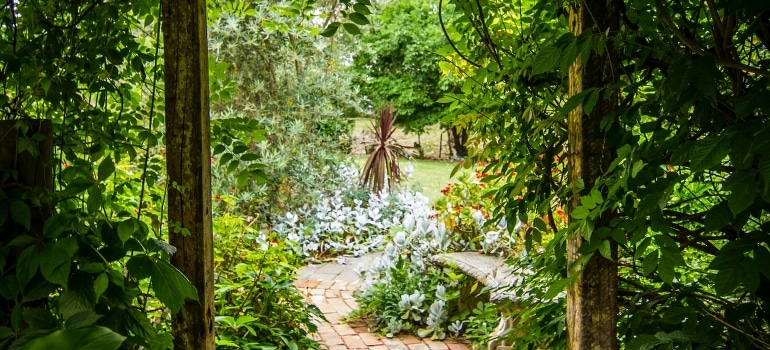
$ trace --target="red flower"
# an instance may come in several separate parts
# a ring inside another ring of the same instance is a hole
[[[216,200],[214,201],[218,201],[217,202],[221,200],[221,196],[220,195],[216,195],[214,199]]]

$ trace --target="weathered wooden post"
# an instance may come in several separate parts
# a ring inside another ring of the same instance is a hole
[[[195,286],[198,292],[199,302],[187,301],[180,312],[172,316],[175,349],[192,349],[213,350],[215,345],[213,295],[213,243],[211,221],[211,188],[210,137],[206,12],[206,0],[162,0],[162,26],[164,45],[165,75],[166,140],[168,181],[168,215],[170,226],[170,243],[178,249],[171,261]]]
[[[567,304],[568,349],[617,349],[617,316],[618,312],[617,295],[618,272],[616,262],[607,259],[596,253],[583,266],[571,266],[569,274],[580,274],[568,287]],[[590,190],[595,182],[610,163],[614,154],[608,146],[606,139],[597,136],[597,131],[602,120],[614,112],[618,105],[617,95],[613,94],[608,98],[600,98],[590,114],[586,114],[581,106],[573,110],[568,116],[570,181],[575,185],[579,179],[584,182],[586,190]],[[587,62],[582,62],[580,56],[569,70],[569,95],[573,96],[589,88],[604,89],[617,81],[619,68],[610,44],[605,52],[599,53],[592,51]],[[588,31],[594,35],[613,35],[619,28],[619,7],[617,1],[587,0],[573,3],[570,13],[569,23],[571,31],[576,37]],[[579,232],[573,232],[568,239],[567,246],[568,262],[570,266],[581,257],[578,250],[585,241]],[[570,209],[580,205],[580,190],[574,187]],[[606,215],[595,222],[596,228],[609,225],[610,216]],[[616,255],[616,245],[612,244],[614,255]]]

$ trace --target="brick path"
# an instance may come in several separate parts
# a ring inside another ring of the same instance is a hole
[[[304,266],[299,272],[299,276],[294,285],[308,292],[308,301],[317,306],[326,317],[329,322],[321,322],[318,327],[318,333],[312,336],[327,350],[469,350],[470,346],[466,342],[450,339],[443,341],[434,341],[409,335],[403,335],[393,338],[380,337],[375,334],[369,333],[367,322],[373,321],[356,320],[346,323],[341,319],[358,307],[353,297],[353,292],[359,288],[358,274],[353,269],[367,257],[352,259],[345,265],[330,263]]]

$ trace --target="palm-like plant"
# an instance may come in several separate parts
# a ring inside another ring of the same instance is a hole
[[[395,130],[394,123],[396,119],[396,115],[389,104],[380,110],[379,127],[373,121],[370,130],[376,140],[366,145],[377,147],[369,156],[363,168],[361,176],[361,183],[363,187],[369,188],[376,193],[380,193],[387,182],[388,188],[393,188],[401,179],[401,173],[398,161],[398,156],[404,154],[406,147],[395,142],[392,137]]]

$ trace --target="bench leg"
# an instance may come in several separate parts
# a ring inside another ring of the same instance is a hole
[[[509,340],[512,336],[510,332],[517,324],[518,317],[514,317],[509,310],[501,310],[500,315],[500,322],[493,332],[487,348],[489,350],[512,350],[513,341]],[[500,338],[501,334],[503,338]]]

